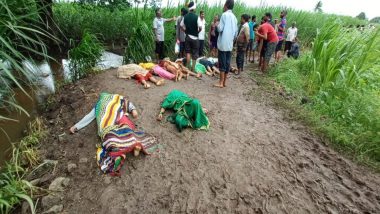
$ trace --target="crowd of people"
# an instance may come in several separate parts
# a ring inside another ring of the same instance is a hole
[[[236,75],[241,73],[246,63],[255,63],[255,58],[258,57],[258,64],[261,72],[266,72],[270,61],[273,57],[276,64],[284,56],[298,58],[299,54],[299,46],[297,36],[298,30],[294,21],[289,29],[287,28],[286,11],[281,11],[279,18],[273,19],[270,12],[265,13],[258,24],[256,15],[241,14],[240,18],[240,24],[232,11],[234,7],[234,0],[226,0],[224,6],[222,16],[216,15],[213,20],[208,26],[205,19],[205,11],[200,11],[198,16],[196,12],[196,3],[190,2],[187,7],[181,9],[180,16],[169,19],[162,18],[162,13],[161,9],[156,9],[156,18],[154,19],[153,26],[156,38],[156,55],[157,63],[164,59],[163,41],[164,39],[164,25],[163,23],[176,20],[176,45],[178,48],[178,58],[186,58],[185,66],[193,72],[196,72],[195,67],[200,57],[204,57],[206,45],[204,41],[208,41],[208,53],[210,57],[218,58],[217,66],[221,80],[213,86],[222,88],[226,86],[226,79],[228,72],[234,70]],[[232,53],[235,48],[236,52],[236,69],[232,69],[231,62]]]
[[[196,13],[196,5],[193,1],[188,4],[188,8],[181,8],[181,17],[163,18],[160,9],[156,10],[156,17],[153,22],[156,42],[156,63],[150,62],[122,65],[117,70],[117,78],[134,79],[146,88],[151,88],[149,83],[153,83],[158,86],[164,85],[166,80],[180,81],[191,76],[202,79],[202,74],[211,75],[219,75],[219,82],[213,85],[219,88],[226,87],[227,74],[231,71],[238,75],[243,71],[245,63],[255,63],[255,53],[258,52],[259,66],[263,73],[267,70],[270,60],[274,55],[275,61],[280,60],[284,41],[285,45],[284,53],[296,57],[299,46],[297,42],[297,29],[294,22],[291,28],[286,29],[286,11],[282,11],[280,15],[281,20],[272,22],[272,13],[267,13],[262,17],[260,25],[256,21],[256,15],[251,16],[244,14],[240,16],[240,26],[238,20],[232,11],[234,7],[234,0],[226,0],[221,17],[215,16],[210,26],[208,34],[206,34],[205,12],[200,10],[199,17]],[[125,97],[118,94],[102,93],[92,110],[76,124],[70,128],[70,132],[74,133],[87,126],[91,121],[96,120],[98,128],[98,134],[102,142],[97,151],[97,163],[102,172],[113,175],[120,175],[120,170],[128,153],[132,152],[137,156],[141,151],[145,154],[150,154],[158,149],[156,138],[140,129],[134,124],[133,119],[138,117],[137,108]],[[166,118],[175,125],[179,131],[189,127],[199,130],[208,130],[210,125],[207,115],[208,111],[202,107],[200,101],[178,90],[174,90],[165,97],[156,120],[162,121],[167,109],[173,110],[173,114]],[[178,58],[174,61],[164,57],[164,42],[165,34],[164,23],[176,21],[176,43],[179,47]],[[231,68],[231,60],[234,47],[236,48],[236,68]],[[205,41],[208,41],[210,57],[205,57]]]

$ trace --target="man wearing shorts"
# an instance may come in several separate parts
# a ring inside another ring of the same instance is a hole
[[[281,19],[281,21],[278,26],[277,36],[278,36],[279,41],[276,47],[275,54],[275,58],[276,62],[279,62],[280,58],[280,53],[282,49],[285,34],[286,24],[286,17],[287,13],[286,11],[282,11],[280,15]]]
[[[265,16],[264,19],[265,23],[262,24],[256,32],[256,36],[257,36],[263,39],[267,44],[265,50],[263,54],[264,58],[264,63],[262,63],[261,67],[261,71],[264,73],[267,69],[269,65],[270,60],[275,51],[278,41],[278,37],[276,32],[272,25],[267,21],[269,20],[267,16]]]
[[[219,24],[217,28],[219,35],[217,44],[218,48],[218,58],[220,74],[220,79],[219,83],[218,83],[213,86],[221,88],[226,87],[226,81],[228,73],[230,70],[231,57],[233,48],[233,44],[238,32],[237,25],[237,20],[235,16],[232,11],[234,4],[234,0],[226,0],[223,10],[225,10],[221,17]]]
[[[193,1],[188,4],[189,9],[189,13],[185,16],[181,24],[182,29],[185,31],[186,35],[185,43],[186,57],[187,64],[188,66],[192,65],[191,69],[194,73],[195,71],[195,61],[197,60],[199,53],[199,39],[198,37],[199,33],[202,29],[202,25],[199,18],[198,17],[195,13],[196,5]],[[193,61],[191,64],[190,61],[190,57]]]
[[[164,57],[164,23],[167,22],[175,21],[176,19],[176,17],[169,19],[162,18],[162,14],[161,9],[157,9],[156,12],[156,16],[153,22],[153,26],[155,34],[156,45],[155,54],[156,52],[156,57],[157,63],[160,59],[161,61]]]
[[[256,42],[255,39],[255,35],[254,30],[256,23],[256,17],[257,16],[253,15],[250,22],[249,21],[250,34],[250,38],[249,43],[247,47],[247,51],[246,55],[247,57],[247,61],[254,63],[254,51]],[[251,59],[251,55],[253,55],[252,61]]]

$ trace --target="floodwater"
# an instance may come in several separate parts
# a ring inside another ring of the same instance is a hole
[[[3,163],[7,158],[11,151],[11,143],[19,141],[23,136],[27,127],[29,121],[34,118],[37,113],[37,106],[33,91],[31,89],[27,90],[28,95],[19,89],[15,89],[15,98],[19,105],[23,107],[29,115],[29,116],[23,112],[19,111],[9,111],[6,109],[0,109],[0,115],[2,115],[12,119],[16,121],[0,121],[0,151],[2,151],[0,154],[0,163]]]
[[[69,60],[59,58],[55,60],[51,60],[48,62],[44,61],[36,64],[29,61],[24,61],[22,65],[37,77],[36,81],[38,82],[36,90],[28,89],[26,90],[28,95],[23,92],[19,89],[15,89],[15,98],[19,105],[25,109],[29,116],[23,112],[13,110],[13,111],[6,109],[0,109],[0,115],[13,119],[13,121],[0,121],[0,166],[7,160],[11,151],[11,144],[20,141],[25,134],[29,123],[31,121],[38,115],[38,107],[43,104],[46,98],[51,94],[55,93],[55,83],[58,81],[69,81],[71,77],[69,67]],[[109,52],[104,52],[99,62],[96,67],[97,69],[104,70],[122,65],[123,57]]]

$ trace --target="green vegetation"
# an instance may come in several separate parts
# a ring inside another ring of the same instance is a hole
[[[98,40],[95,35],[85,32],[83,37],[81,41],[77,47],[75,47],[68,52],[70,62],[69,66],[71,74],[71,81],[75,81],[84,77],[88,75],[88,73],[92,71],[96,64],[99,60],[101,56],[103,51],[103,47]]]
[[[155,15],[153,8],[142,8],[132,7],[128,8],[124,7],[111,9],[106,7],[101,7],[89,4],[84,5],[72,3],[56,3],[53,8],[55,21],[61,29],[66,38],[78,41],[82,38],[84,31],[97,35],[101,42],[113,46],[115,45],[128,46],[125,57],[126,62],[130,59],[137,61],[143,60],[145,56],[153,56],[154,46],[154,41],[152,23]],[[299,31],[299,36],[304,44],[310,44],[313,39],[316,35],[316,29],[320,28],[332,19],[339,19],[346,26],[351,25],[364,24],[365,21],[356,19],[351,17],[320,13],[314,13],[296,10],[287,7],[288,15],[288,24],[296,20]],[[233,12],[238,16],[244,13],[248,13],[252,15],[256,14],[259,20],[264,13],[270,11],[276,18],[284,8],[274,7],[248,8],[242,4],[236,4]],[[166,53],[170,56],[174,56],[174,50],[175,32],[174,23],[167,23],[165,26],[165,39]],[[197,11],[204,10],[207,23],[211,23],[215,15],[221,15],[222,11],[222,4],[211,7],[206,4],[198,4]],[[168,17],[179,16],[182,4],[175,8],[163,8],[163,16]]]
[[[299,103],[302,98],[308,97],[310,101],[304,106],[306,110],[312,113],[314,121],[322,132],[334,143],[355,156],[358,160],[379,166],[380,160],[380,88],[379,77],[380,63],[377,59],[378,53],[380,49],[379,40],[380,29],[370,30],[362,32],[355,30],[348,30],[342,27],[340,23],[330,22],[319,30],[312,47],[311,51],[306,53],[298,60],[289,59],[274,68],[271,75],[290,93],[299,98],[294,101]]]
[[[26,85],[33,85],[34,76],[27,70],[23,68],[22,61],[36,57],[47,58],[45,41],[54,37],[47,32],[42,28],[43,24],[39,14],[43,8],[38,8],[37,4],[35,0],[2,0],[0,3],[0,101],[0,107],[14,108],[22,111],[22,108],[16,104],[15,100],[13,98],[13,88],[17,87],[27,94],[23,86]],[[0,115],[0,120],[11,119]]]
[[[0,213],[8,213],[12,211],[14,207],[24,201],[27,201],[33,213],[35,213],[35,207],[33,201],[33,197],[39,189],[35,187],[24,178],[40,163],[39,155],[37,150],[40,140],[46,135],[42,121],[37,119],[29,125],[29,134],[18,143],[13,144],[12,155],[11,160],[0,170]]]

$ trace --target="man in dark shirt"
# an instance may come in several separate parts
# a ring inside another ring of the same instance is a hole
[[[189,9],[189,13],[185,16],[181,24],[182,29],[185,31],[186,35],[185,44],[186,56],[188,67],[192,65],[191,69],[194,73],[195,71],[195,67],[196,61],[198,57],[199,51],[199,33],[202,29],[202,25],[198,18],[198,17],[195,13],[196,6],[194,2],[190,2],[188,5]],[[193,60],[191,64],[190,62],[190,58]]]

